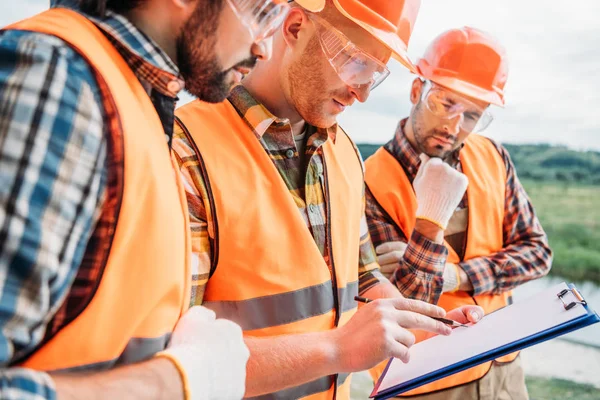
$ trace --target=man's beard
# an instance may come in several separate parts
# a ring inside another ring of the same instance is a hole
[[[215,50],[217,43],[216,27],[218,23],[221,8],[214,5],[205,5],[201,3],[185,25],[177,41],[178,66],[181,74],[185,81],[187,91],[201,100],[212,103],[217,103],[226,99],[231,89],[231,85],[228,76],[235,67],[243,67],[251,70],[257,62],[257,58],[252,56],[240,62],[226,70],[219,62]]]
[[[226,74],[218,62],[215,50],[217,40],[215,32],[219,22],[220,15],[224,2],[220,1],[207,1],[199,2],[198,6],[189,19],[184,25],[177,39],[177,63],[181,74],[185,81],[187,91],[202,100],[210,102],[219,102],[225,99],[229,89],[224,81]]]
[[[186,83],[186,90],[201,100],[211,103],[219,103],[226,99],[230,90],[230,86],[226,80],[228,70],[223,72],[215,58],[206,57],[196,58],[196,63],[192,62],[180,64],[185,66],[185,68],[180,68],[181,73]]]
[[[304,120],[311,125],[320,128],[328,128],[335,124],[335,118],[323,115],[323,105],[329,97],[324,91],[327,87],[327,83],[324,79],[320,70],[321,66],[319,58],[323,56],[317,36],[311,38],[299,60],[294,61],[289,67],[287,77],[288,80],[290,101],[298,114]]]
[[[452,142],[456,142],[456,138],[447,134],[442,130],[434,129],[425,132],[417,122],[417,118],[413,118],[412,129],[417,148],[415,150],[420,153],[423,153],[431,157],[437,157],[445,159],[455,151],[455,145],[449,150],[439,145],[432,146],[427,144],[428,139],[435,137],[444,138],[444,139]],[[417,115],[422,111],[421,109],[423,105],[420,100],[415,109]]]

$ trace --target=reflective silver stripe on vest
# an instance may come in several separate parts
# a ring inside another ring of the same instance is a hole
[[[71,372],[94,371],[100,371],[109,369],[118,366],[140,362],[148,359],[152,357],[157,353],[165,349],[171,336],[171,332],[160,337],[154,338],[134,338],[129,341],[121,355],[117,358],[111,360],[62,369],[57,370],[53,372]]]
[[[357,303],[354,297],[358,295],[359,282],[352,282],[348,283],[346,287],[338,290],[338,298],[340,302],[340,308],[342,312],[350,311],[357,308]]]
[[[278,326],[325,314],[334,308],[334,302],[332,286],[332,281],[308,287],[296,291],[238,301],[204,301],[203,306],[213,310],[219,318],[224,318],[236,322],[246,331]],[[358,282],[353,282],[345,288],[337,288],[342,312],[349,310],[357,306],[354,296],[358,293]]]
[[[294,387],[273,393],[255,397],[247,398],[247,400],[282,400],[297,399],[329,390],[333,384],[335,376],[326,376],[299,386]],[[344,383],[351,374],[339,374],[337,379],[338,387]]]

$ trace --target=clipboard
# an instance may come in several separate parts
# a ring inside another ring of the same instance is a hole
[[[562,283],[535,295],[486,315],[481,321],[466,328],[455,328],[450,336],[437,336],[416,344],[411,349],[411,361],[406,365],[398,359],[390,359],[382,375],[375,386],[370,398],[387,399],[477,365],[591,325],[600,321],[600,317],[590,307],[573,284]]]

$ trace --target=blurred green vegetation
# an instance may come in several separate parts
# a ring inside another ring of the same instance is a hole
[[[550,245],[554,252],[553,267],[551,273],[574,281],[589,280],[600,284],[600,186],[584,185],[579,184],[539,182],[524,179],[523,184],[531,199],[540,220],[549,237]]]
[[[554,253],[554,260],[551,274],[560,276],[566,279],[576,281],[589,280],[600,284],[600,153],[591,151],[579,152],[558,146],[540,145],[514,145],[506,144],[516,168],[518,175],[531,199],[540,220],[549,237],[549,241]],[[380,145],[362,144],[358,146],[366,160]]]
[[[568,184],[578,183],[583,184],[600,185],[600,152],[590,151],[574,151],[561,146],[539,145],[517,145],[505,144],[518,171],[520,178],[524,180],[529,179],[536,181],[557,182]]]
[[[554,379],[531,377],[526,377],[526,382],[529,394],[531,400],[565,400],[569,399],[584,400],[600,400],[600,389],[590,385],[580,384],[573,382],[560,379]]]

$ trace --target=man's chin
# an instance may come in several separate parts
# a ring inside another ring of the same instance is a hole
[[[228,96],[232,87],[222,84],[218,85],[207,85],[196,87],[188,88],[189,92],[200,100],[209,103],[219,103],[224,101]]]
[[[197,96],[199,100],[209,103],[215,104],[218,103],[223,102],[227,97],[228,93],[219,92],[217,93],[211,92],[213,93],[208,93],[204,90],[201,95]]]
[[[321,115],[317,116],[314,115],[306,117],[302,116],[305,121],[310,125],[317,128],[322,129],[328,129],[332,127],[337,124],[337,120],[336,116],[328,115]]]
[[[429,146],[424,149],[423,153],[430,157],[435,157],[444,159],[444,158],[451,152],[446,149],[438,148],[440,147],[435,146],[433,147]]]

